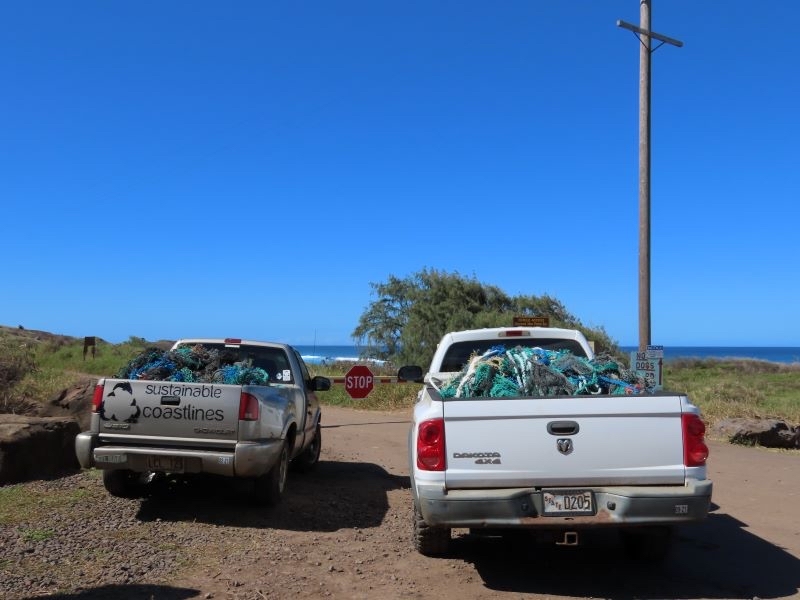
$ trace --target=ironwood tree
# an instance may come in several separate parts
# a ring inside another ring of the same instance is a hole
[[[405,278],[399,278],[392,275],[384,282],[370,284],[376,297],[362,314],[352,336],[360,345],[365,347],[364,356],[386,360],[396,365],[411,364],[427,366],[442,335],[448,331],[486,327],[511,326],[514,315],[549,316],[551,326],[579,329],[594,343],[596,352],[614,354],[620,353],[618,344],[611,339],[602,327],[588,327],[568,311],[560,301],[548,295],[538,296],[510,296],[498,287],[481,283],[476,278],[434,269],[424,269]]]

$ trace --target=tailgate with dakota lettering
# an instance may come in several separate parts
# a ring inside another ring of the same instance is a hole
[[[682,404],[680,396],[666,394],[650,396],[589,396],[583,397],[447,399],[443,403],[447,455],[446,484],[448,488],[549,487],[575,487],[610,485],[683,485],[686,475],[683,463]]]

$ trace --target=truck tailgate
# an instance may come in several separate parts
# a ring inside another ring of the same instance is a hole
[[[681,412],[681,396],[664,394],[649,396],[602,396],[504,399],[494,398],[449,399],[444,401],[445,435],[447,454],[446,484],[448,488],[484,488],[538,486],[641,485],[684,484]]]
[[[201,439],[205,442],[226,444],[236,440],[239,421],[240,386],[211,383],[195,383],[106,379],[100,409],[100,436],[103,441],[123,440],[147,444],[150,438],[158,438],[160,443],[182,440]]]

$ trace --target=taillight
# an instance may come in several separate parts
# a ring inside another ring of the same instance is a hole
[[[97,384],[94,389],[92,401],[92,412],[96,413],[100,411],[100,409],[103,399],[104,385],[100,384]]]
[[[684,465],[689,467],[704,466],[709,455],[709,450],[704,441],[705,425],[699,415],[695,414],[682,414],[682,420],[684,455]]]
[[[240,398],[239,415],[239,420],[248,421],[254,421],[259,419],[259,403],[257,397],[251,394],[242,391]]]
[[[429,471],[445,471],[446,465],[444,420],[440,418],[424,421],[418,425],[417,445],[417,468]]]

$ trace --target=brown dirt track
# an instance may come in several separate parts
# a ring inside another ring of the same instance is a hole
[[[449,558],[427,558],[413,551],[410,538],[410,498],[406,452],[409,413],[405,412],[372,412],[326,407],[323,414],[323,455],[316,472],[291,476],[284,503],[270,511],[250,507],[229,490],[178,490],[158,499],[141,501],[112,499],[115,512],[129,512],[129,521],[156,551],[178,541],[186,550],[179,564],[157,575],[145,573],[119,578],[84,575],[85,581],[53,582],[65,593],[55,597],[83,600],[94,598],[339,598],[468,600],[490,598],[598,598],[701,599],[800,598],[800,454],[712,443],[709,467],[714,484],[713,511],[705,523],[680,529],[672,556],[659,567],[644,568],[626,560],[615,536],[601,535],[576,548],[458,537]],[[76,517],[91,527],[92,511],[86,505]],[[102,484],[83,475],[79,484],[93,490]],[[44,593],[44,587],[34,593],[19,589],[10,597],[21,598]],[[132,572],[136,573],[136,559],[130,559]]]

